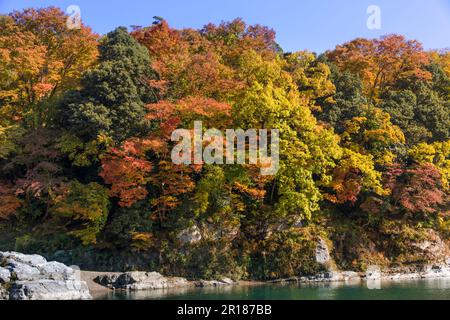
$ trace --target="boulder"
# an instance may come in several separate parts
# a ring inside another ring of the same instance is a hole
[[[33,265],[26,264],[21,262],[8,259],[8,263],[7,263],[6,267],[12,275],[15,280],[22,281],[31,281],[41,279],[41,274],[38,268],[37,268]]]
[[[10,300],[83,300],[92,299],[86,283],[84,282],[73,280],[68,280],[64,281],[41,279],[43,280],[31,281],[18,281],[12,284],[9,296]]]
[[[232,285],[236,282],[229,278],[224,277],[226,278],[222,278],[220,281],[225,284],[228,285]]]
[[[76,280],[76,272],[74,269],[67,266],[61,263],[53,261],[42,265],[38,265],[37,268],[40,272],[40,273],[45,279],[60,280]]]
[[[426,266],[424,270],[420,275],[421,278],[449,278],[450,276],[450,267],[446,264],[444,265],[432,265]]]
[[[93,280],[97,283],[103,286],[110,288],[114,288],[119,284],[116,284],[120,274],[106,274],[97,277]]]
[[[356,272],[350,271],[343,271],[342,274],[343,280],[346,281],[352,281],[361,280],[361,276]]]
[[[324,280],[330,282],[337,282],[342,281],[344,280],[343,275],[341,272],[337,271],[330,271],[324,273]]]
[[[189,282],[185,278],[171,277],[165,277],[156,272],[144,272],[135,271],[131,272],[127,272],[119,275],[114,274],[96,277],[95,281],[100,284],[111,288],[129,290],[133,291],[142,290],[147,290],[171,288],[188,286]]]
[[[195,286],[198,287],[215,287],[230,286],[234,284],[234,281],[228,278],[224,278],[220,280],[213,280],[209,281],[205,280],[202,280],[195,282]]]
[[[13,261],[29,265],[34,265],[34,266],[43,264],[47,263],[47,261],[44,257],[37,255],[26,255],[21,253],[13,252],[0,252],[0,260],[4,260],[7,262]]]
[[[0,291],[0,299],[23,300],[69,300],[90,299],[91,297],[86,282],[80,281],[75,270],[59,262],[48,262],[45,258],[38,255],[29,255],[13,252],[0,252],[0,257],[3,267],[0,267],[0,283],[7,284],[7,286],[4,285]]]

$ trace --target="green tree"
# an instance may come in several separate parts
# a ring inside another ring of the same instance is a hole
[[[63,220],[61,224],[68,230],[69,234],[81,240],[85,245],[94,243],[95,244],[97,240],[97,236],[104,226],[107,220],[109,203],[108,196],[108,190],[97,183],[91,183],[87,185],[83,185],[77,181],[72,181],[59,196],[55,197],[53,206],[50,211],[55,218]]]
[[[319,119],[328,123],[334,128],[337,133],[342,133],[345,129],[345,121],[349,120],[355,117],[359,117],[363,114],[365,107],[368,103],[368,99],[363,95],[363,85],[358,75],[356,75],[348,71],[343,72],[339,71],[337,67],[329,63],[331,71],[331,79],[336,88],[336,92],[332,98],[322,103],[323,111],[317,114]]]
[[[94,140],[101,132],[113,138],[115,142],[121,142],[130,137],[142,135],[145,131],[145,105],[154,101],[149,83],[154,73],[150,68],[150,60],[147,49],[138,44],[128,33],[125,28],[120,27],[103,38],[100,45],[100,64],[94,69],[87,72],[82,81],[83,87],[81,91],[71,92],[61,104],[61,122],[63,126],[69,128],[74,134]]]
[[[411,144],[426,140],[431,137],[431,133],[424,124],[417,121],[416,113],[418,112],[418,105],[417,96],[411,90],[402,90],[398,91],[391,91],[384,95],[382,102],[380,104],[380,108],[389,113],[394,124],[399,126],[403,130],[407,142]]]

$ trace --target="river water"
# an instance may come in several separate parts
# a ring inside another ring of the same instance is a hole
[[[127,293],[121,292],[112,293],[98,298],[114,300],[120,299],[149,300],[373,300],[398,300],[427,299],[450,300],[450,279],[432,279],[428,280],[388,281],[375,284],[362,281],[351,284],[340,283],[312,284],[271,284],[238,286],[215,288],[191,288],[144,291]]]

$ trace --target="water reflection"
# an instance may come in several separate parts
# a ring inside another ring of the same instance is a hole
[[[382,281],[379,289],[369,289],[367,281],[344,282],[309,284],[275,284],[253,285],[212,288],[184,288],[128,292],[115,291],[97,298],[115,300],[121,299],[144,300],[208,300],[212,299],[223,300],[341,300],[369,300],[373,299],[394,300],[429,299],[450,300],[450,279],[434,279],[432,280],[388,281]]]

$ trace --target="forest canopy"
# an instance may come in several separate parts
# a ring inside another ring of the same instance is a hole
[[[153,254],[151,266],[169,273],[182,273],[202,277],[228,274],[266,279],[313,271],[317,267],[307,262],[311,242],[320,236],[332,239],[349,223],[381,237],[388,224],[408,224],[416,233],[426,226],[449,236],[450,152],[450,51],[426,51],[419,42],[394,34],[375,39],[354,39],[320,55],[308,51],[286,52],[277,44],[274,30],[260,25],[247,25],[242,19],[204,26],[201,30],[172,28],[164,19],[158,18],[146,27],[118,28],[103,36],[98,35],[85,25],[78,29],[67,29],[65,13],[56,8],[20,10],[0,17],[0,237],[3,247],[50,254],[56,251],[89,248],[102,252]],[[275,176],[261,176],[257,165],[175,165],[170,158],[172,132],[178,128],[192,128],[195,120],[201,120],[208,128],[280,129],[280,169]],[[199,242],[185,236],[196,232],[202,235]],[[387,254],[394,260],[402,256],[398,250]]]

